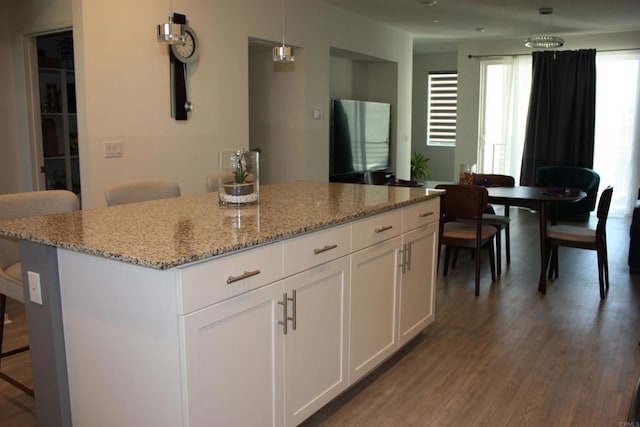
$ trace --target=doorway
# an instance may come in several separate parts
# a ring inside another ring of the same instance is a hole
[[[80,196],[80,180],[75,81],[72,30],[35,36],[38,58],[38,77],[42,158],[40,165],[40,171],[44,176],[45,190],[62,189],[72,191]]]

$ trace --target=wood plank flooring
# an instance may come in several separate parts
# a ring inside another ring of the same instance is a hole
[[[629,403],[640,372],[640,275],[629,275],[627,265],[629,219],[611,217],[608,226],[611,288],[605,301],[599,298],[595,252],[568,248],[560,248],[560,277],[549,282],[546,297],[538,293],[539,252],[536,214],[524,209],[512,209],[512,261],[495,283],[491,282],[484,252],[480,297],[474,297],[474,265],[468,253],[461,252],[457,266],[445,279],[440,271],[438,278],[436,321],[401,352],[305,422],[304,426],[426,426],[478,425],[497,426],[619,426],[626,418]],[[34,400],[0,380],[0,426],[36,426]],[[13,323],[7,326],[5,344],[8,348],[26,341],[22,306],[13,302],[10,306]],[[3,369],[21,377],[29,377],[28,355],[20,361],[2,361]]]

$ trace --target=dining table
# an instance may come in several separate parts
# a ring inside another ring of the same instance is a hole
[[[539,221],[540,257],[540,274],[538,286],[538,291],[544,295],[546,292],[546,271],[547,249],[546,244],[547,224],[549,220],[556,222],[553,214],[554,208],[557,203],[569,203],[579,201],[586,197],[586,193],[584,191],[572,189],[563,189],[528,186],[502,187],[495,187],[487,186],[489,203],[505,206],[505,213],[508,217],[508,210],[510,206],[522,207],[538,211]]]

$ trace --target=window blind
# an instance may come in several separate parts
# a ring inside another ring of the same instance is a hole
[[[456,139],[457,97],[457,89],[458,77],[457,73],[430,73],[428,77],[427,112],[427,145],[442,145],[451,146],[455,145]]]

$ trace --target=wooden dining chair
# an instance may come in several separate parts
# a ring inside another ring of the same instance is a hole
[[[180,196],[180,188],[177,182],[167,179],[151,179],[149,180],[140,180],[114,185],[105,189],[105,197],[107,206],[111,206],[130,203],[160,199]]]
[[[484,222],[497,228],[498,232],[496,235],[496,256],[497,274],[501,275],[502,253],[501,233],[504,229],[505,239],[505,251],[506,265],[510,265],[510,218],[509,214],[510,206],[506,203],[504,206],[504,214],[500,215],[495,213],[483,213],[483,220]],[[509,175],[493,174],[475,174],[474,179],[474,184],[486,187],[515,187],[515,178]]]
[[[606,224],[613,191],[613,186],[608,186],[601,194],[597,209],[597,215],[598,221],[595,229],[586,227],[559,224],[548,226],[546,235],[547,255],[546,265],[549,267],[548,278],[558,277],[558,247],[562,246],[593,250],[597,251],[597,257],[600,292],[600,298],[605,298],[605,293],[609,288],[609,281],[608,260],[606,236]]]
[[[451,248],[474,248],[475,272],[475,295],[479,296],[479,288],[481,261],[481,250],[484,246],[489,249],[489,253],[492,282],[496,279],[495,269],[494,238],[498,231],[496,227],[484,223],[482,216],[488,204],[488,193],[485,187],[470,185],[442,184],[436,186],[437,189],[442,189],[446,191],[441,200],[440,243],[445,246],[445,255],[443,275],[447,276],[450,257]]]

